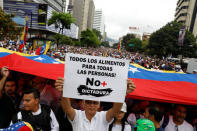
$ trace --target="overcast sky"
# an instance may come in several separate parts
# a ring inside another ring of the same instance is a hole
[[[102,9],[105,17],[105,21],[107,36],[114,39],[117,39],[122,36],[128,33],[129,31],[129,27],[137,27],[139,28],[139,32],[152,32],[160,28],[166,24],[174,19],[174,17],[176,6],[177,0],[94,0],[96,10],[97,9]]]

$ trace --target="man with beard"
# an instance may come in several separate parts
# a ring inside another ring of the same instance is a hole
[[[193,131],[193,127],[187,122],[185,120],[186,116],[187,112],[186,114],[187,110],[186,107],[185,107],[182,105],[176,105],[173,113],[174,113],[172,117],[169,118],[169,121],[167,125],[164,130],[165,131]]]
[[[7,67],[2,67],[1,71],[0,88],[0,121],[0,128],[7,128],[9,125],[11,121],[13,114],[15,114],[19,109],[19,105],[21,100],[19,95],[16,92],[16,82],[12,79],[8,78],[9,75],[9,71]]]

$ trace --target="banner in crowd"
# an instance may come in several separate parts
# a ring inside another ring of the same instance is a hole
[[[0,55],[2,54],[3,56],[4,57],[0,57],[0,68],[4,66],[6,66],[11,70],[18,71],[16,72],[21,72],[38,76],[50,79],[54,79],[55,80],[59,77],[64,77],[64,64],[61,64],[53,59],[45,55],[37,56],[30,56],[26,58],[26,57],[15,54],[16,53],[7,55],[7,53],[0,53]]]
[[[42,46],[39,47],[36,51],[36,55],[39,55],[46,54],[48,50],[50,47],[51,41],[48,41],[47,43]]]
[[[71,54],[66,54],[65,71],[65,80],[64,87],[63,96],[71,98],[73,98],[91,100],[95,100],[113,102],[123,102],[125,98],[127,83],[128,73],[129,61],[125,60],[109,58],[83,55]]]
[[[185,31],[185,27],[183,25],[180,29],[179,33],[178,44],[179,46],[183,46],[184,42]]]
[[[19,48],[20,52],[23,52],[23,49],[25,45],[27,39],[28,27],[28,19],[26,15],[25,20],[25,24],[22,36],[21,37]]]
[[[196,96],[197,88],[197,75],[195,74],[188,74],[170,73],[166,73],[149,71],[142,69],[134,67],[136,66],[130,65],[128,74],[128,78],[133,80],[136,86],[136,90],[128,96],[134,98],[148,100],[164,102],[186,104],[197,105],[197,94]]]

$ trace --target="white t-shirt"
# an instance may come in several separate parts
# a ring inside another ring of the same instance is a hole
[[[180,125],[178,127],[178,131],[193,131],[193,129],[192,125],[187,122],[184,120],[184,122]],[[169,122],[165,129],[163,130],[166,131],[176,131],[176,127],[174,126],[176,126],[174,122],[173,121],[173,117],[169,117]]]
[[[122,125],[118,125],[114,124],[112,128],[112,131],[122,131]],[[131,131],[131,126],[127,124],[125,124],[125,126],[124,131]]]
[[[107,122],[106,117],[106,111],[97,112],[93,118],[92,118],[91,122],[86,118],[85,111],[77,110],[75,110],[76,113],[73,121],[69,120],[71,122],[73,129],[73,131],[108,131],[108,127],[110,123]]]

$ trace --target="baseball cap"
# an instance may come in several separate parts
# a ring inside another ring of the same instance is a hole
[[[127,112],[127,106],[125,102],[124,102],[122,106],[121,111],[125,113]]]
[[[152,121],[151,121],[147,119],[138,119],[136,123],[136,128],[135,128],[134,129],[133,131],[151,131],[155,131],[155,127]],[[136,129],[138,129],[136,130],[135,129]]]
[[[197,69],[194,69],[193,72],[197,72]]]

